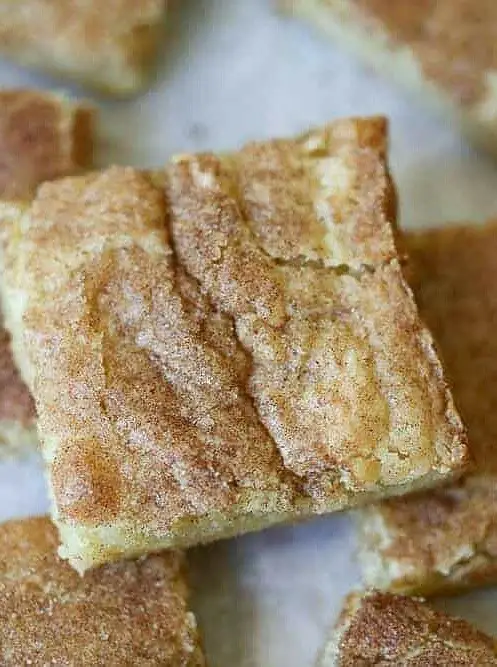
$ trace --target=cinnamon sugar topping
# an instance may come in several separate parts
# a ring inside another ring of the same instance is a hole
[[[434,611],[420,600],[372,591],[364,594],[352,594],[347,600],[336,629],[319,663],[319,667],[371,667],[392,665],[406,667],[422,667],[428,665],[443,667],[483,665],[489,667],[497,664],[497,643],[463,620],[452,618],[442,613]]]
[[[55,528],[46,517],[9,522],[0,526],[0,662],[6,667],[17,667],[21,665],[61,665],[69,667],[84,665],[119,667],[125,665],[148,666],[161,664],[173,667],[201,667],[205,664],[200,647],[194,617],[187,607],[187,589],[184,577],[182,555],[174,552],[153,555],[135,562],[125,561],[98,569],[81,577],[55,555],[59,537]]]
[[[27,377],[37,401],[40,427],[65,551],[78,567],[157,545],[190,544],[316,512],[333,510],[408,487],[421,487],[462,471],[468,462],[463,433],[429,336],[422,326],[398,265],[390,220],[392,189],[384,161],[385,127],[382,119],[340,121],[296,140],[253,144],[230,156],[203,155],[178,157],[160,176],[121,168],[43,186],[23,221],[23,238],[13,235],[9,256],[19,258],[7,277],[6,300],[20,293],[27,307],[9,321],[17,339],[21,334],[27,349]]]

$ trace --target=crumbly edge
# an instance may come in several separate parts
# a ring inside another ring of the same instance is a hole
[[[118,560],[124,557],[136,557],[155,551],[172,548],[186,548],[265,529],[278,524],[293,523],[326,513],[339,511],[377,500],[385,494],[383,490],[337,498],[321,506],[316,510],[308,499],[302,499],[292,512],[262,512],[247,511],[245,507],[241,508],[233,507],[230,515],[212,512],[200,518],[179,520],[159,538],[152,534],[143,531],[139,525],[133,524],[118,523],[93,527],[75,524],[61,520],[57,515],[55,500],[50,487],[52,514],[61,538],[60,557],[66,559],[80,573],[104,563]],[[448,478],[435,471],[421,479],[396,487],[392,491],[390,495],[403,495],[408,492],[429,488]],[[254,504],[263,507],[266,499],[262,498]],[[459,472],[453,472],[454,478]]]
[[[373,505],[355,513],[355,520],[357,528],[358,540],[357,558],[360,565],[364,586],[397,594],[431,597],[437,595],[456,595],[483,586],[495,584],[497,580],[497,557],[485,550],[472,548],[473,544],[468,544],[468,556],[462,549],[460,558],[452,564],[448,572],[434,570],[417,569],[415,563],[405,563],[391,556],[385,556],[383,551],[395,542],[396,536],[389,528],[382,511],[381,505]]]
[[[409,571],[393,558],[385,559],[382,554],[382,550],[390,545],[394,538],[391,534],[385,521],[380,507],[371,507],[355,513],[355,518],[357,529],[359,546],[357,555],[361,570],[362,578],[365,586],[395,593],[419,594],[425,590],[408,584],[409,578]]]
[[[337,0],[325,3],[321,0],[277,0],[279,8],[284,12],[305,20],[315,25],[336,43],[358,57],[366,64],[372,67],[382,75],[386,75],[396,84],[424,96],[432,108],[441,114],[452,116],[459,124],[467,137],[485,150],[497,153],[497,93],[489,92],[488,96],[481,104],[465,109],[460,108],[451,97],[435,84],[426,79],[411,49],[407,47],[398,48],[394,46],[386,33],[362,28],[360,21],[355,20],[350,3],[346,0]]]

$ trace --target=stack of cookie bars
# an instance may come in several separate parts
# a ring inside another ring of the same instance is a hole
[[[493,288],[497,225],[463,226],[402,235],[396,221],[396,193],[388,165],[388,126],[384,117],[341,119],[294,138],[251,143],[230,154],[181,155],[155,171],[116,167],[91,172],[94,110],[60,96],[25,90],[0,92],[0,289],[3,318],[0,394],[0,438],[6,454],[41,448],[51,497],[51,516],[7,522],[0,527],[0,662],[4,665],[205,665],[183,571],[183,548],[329,512],[358,507],[366,590],[351,596],[320,660],[320,665],[497,665],[497,644],[465,623],[433,611],[411,594],[429,595],[497,581],[497,517],[494,397],[484,390],[497,372],[497,349],[490,334],[497,303]],[[163,2],[150,0],[137,12],[135,1],[121,0],[102,9],[91,2],[68,14],[62,3],[30,0],[22,13],[0,3],[0,50],[13,57],[123,95],[143,85],[146,67],[157,45]],[[334,5],[300,0],[293,9]]]

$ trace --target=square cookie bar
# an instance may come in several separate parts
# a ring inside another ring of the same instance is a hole
[[[360,513],[361,560],[367,584],[385,589],[426,595],[484,584],[497,583],[497,342],[494,331],[497,314],[497,222],[481,226],[454,226],[405,235],[412,260],[412,282],[422,316],[432,331],[439,346],[457,403],[467,427],[472,451],[476,464],[474,472],[455,484],[433,492],[375,505]]]
[[[370,591],[362,594],[358,593],[348,596],[339,620],[324,650],[317,667],[365,667],[381,666],[409,667],[435,665],[440,667],[497,665],[497,642],[481,632],[464,620],[453,618],[432,609],[421,600],[377,591]]]
[[[16,89],[0,91],[0,200],[29,200],[41,182],[80,171],[90,166],[93,152],[93,110],[88,106],[73,102],[61,96],[35,90]],[[20,377],[12,356],[10,336],[0,324],[0,456],[27,453],[37,442],[34,405],[29,391]],[[9,220],[5,215],[0,232],[0,239],[4,236]]]
[[[42,70],[120,96],[134,93],[145,85],[150,67],[158,49],[161,25],[166,11],[166,0],[114,0],[110,1],[90,0],[71,2],[64,0],[0,0],[0,54],[27,66]]]
[[[167,665],[173,667],[200,667],[205,664],[200,645],[194,616],[187,608],[187,588],[183,573],[183,556],[177,552],[166,552],[149,556],[136,561],[124,561],[97,569],[81,577],[65,562],[60,560],[56,553],[58,541],[57,531],[48,518],[39,517],[8,522],[0,526],[0,661],[4,667],[17,667],[21,665],[89,665],[109,667]]]
[[[351,119],[336,122],[298,138],[254,143],[229,156],[206,154],[179,157],[158,174],[123,167],[43,185],[33,203],[11,224],[3,291],[7,322],[38,409],[40,432],[63,554],[80,571],[104,561],[170,546],[191,545],[430,486],[463,473],[468,461],[464,430],[456,412],[428,331],[422,324],[397,259],[392,226],[394,211],[392,186],[385,164],[386,127],[383,119]]]
[[[368,65],[389,76],[401,85],[421,94],[436,108],[457,120],[467,134],[487,150],[497,151],[497,52],[494,46],[497,40],[497,4],[491,0],[439,0],[435,2],[403,0],[278,0],[283,9],[312,22],[337,42],[361,58]]]

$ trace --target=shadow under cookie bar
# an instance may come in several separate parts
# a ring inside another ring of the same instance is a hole
[[[158,49],[162,24],[166,11],[166,0],[114,0],[108,3],[95,0],[68,4],[66,0],[20,0],[13,2],[0,0],[0,54],[24,65],[48,72],[81,84],[90,86],[112,95],[125,96],[135,93],[146,85]]]
[[[497,153],[497,56],[494,46],[496,37],[497,5],[485,0],[439,0],[433,3],[381,0],[275,0],[282,10],[311,22],[335,41],[363,60],[366,65],[374,67],[380,74],[386,74],[401,86],[420,94],[436,109],[457,121],[465,133],[485,150]]]
[[[392,226],[393,190],[386,164],[386,123],[375,118],[341,120],[295,139],[253,143],[228,156],[208,154],[178,157],[159,174],[119,167],[42,186],[31,206],[12,222],[2,297],[12,307],[7,323],[15,340],[24,343],[24,375],[35,397],[55,519],[61,533],[61,552],[80,572],[101,562],[165,547],[196,544],[434,485],[462,474],[468,463],[464,429],[456,412],[428,331],[424,328],[397,259]]]
[[[455,484],[429,493],[385,502],[361,511],[358,516],[360,532],[360,558],[366,583],[382,589],[427,595],[458,590],[497,582],[497,340],[495,336],[495,324],[497,317],[497,275],[495,261],[497,254],[497,223],[491,222],[485,225],[455,226],[406,235],[406,246],[410,252],[412,283],[421,314],[433,333],[440,350],[457,405],[466,424],[476,470]]]
[[[187,608],[188,592],[183,570],[184,560],[179,551],[155,554],[137,561],[124,561],[97,569],[81,577],[65,562],[60,560],[56,553],[58,541],[57,531],[48,518],[40,517],[8,522],[0,525],[0,652],[2,666],[15,667],[22,664],[107,665],[111,667],[134,664],[160,664],[175,667],[200,667],[205,664],[201,649],[194,616]]]
[[[449,667],[456,665],[497,665],[497,641],[479,631],[464,620],[450,617],[429,607],[421,600],[372,590],[367,592],[351,594],[346,600],[342,613],[320,658],[317,667],[372,667],[379,664],[400,667],[410,665],[434,665]]]

